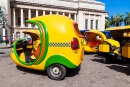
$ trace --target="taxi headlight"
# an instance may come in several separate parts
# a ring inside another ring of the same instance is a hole
[[[116,46],[112,46],[112,48],[110,49],[115,50],[116,48]]]

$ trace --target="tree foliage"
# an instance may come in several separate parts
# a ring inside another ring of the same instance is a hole
[[[126,12],[126,15],[124,19],[124,24],[126,25],[130,25],[130,12]]]
[[[105,28],[109,28],[110,26],[115,27],[125,25],[130,25],[130,12],[126,12],[125,16],[124,14],[120,14],[112,15],[109,19],[105,21]]]

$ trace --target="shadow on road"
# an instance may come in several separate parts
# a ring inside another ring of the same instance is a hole
[[[108,67],[110,69],[115,70],[115,71],[123,73],[127,75],[130,75],[130,73],[128,69],[128,66],[126,65],[111,65],[109,66],[105,66]]]
[[[95,54],[94,57],[102,57],[97,54]]]
[[[120,64],[121,65],[126,63],[118,59],[113,59],[111,60],[110,60],[109,64]],[[102,56],[94,55],[93,57],[95,58],[90,60],[97,62],[102,63],[103,63]]]
[[[120,60],[116,59],[111,60],[108,64],[105,64],[107,68],[108,67],[110,69],[115,70],[115,71],[123,73],[127,75],[130,75],[130,73],[128,69],[128,65],[124,62]],[[101,56],[95,55],[94,54],[94,59],[91,59],[92,61],[104,64]]]
[[[80,68],[79,66],[78,68],[72,69],[67,69],[66,77],[72,77],[79,74]]]
[[[84,52],[84,55],[94,55],[96,53],[90,52]]]
[[[102,58],[96,58],[92,59],[89,59],[95,62],[103,63],[102,60]]]
[[[47,73],[45,71],[41,71],[29,69],[18,66],[16,66],[18,70],[20,70],[26,73],[23,74],[29,73],[34,74],[47,76]]]
[[[34,74],[47,76],[47,72],[45,71],[41,71],[29,69],[18,66],[16,66],[18,70],[25,72],[23,74],[29,73]],[[79,66],[78,68],[74,69],[68,69],[67,68],[66,77],[72,77],[79,74],[80,68]]]
[[[0,54],[6,54],[4,52],[0,52]]]

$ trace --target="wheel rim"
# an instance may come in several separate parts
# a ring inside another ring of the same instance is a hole
[[[61,73],[60,69],[57,67],[52,67],[50,70],[51,74],[54,76],[59,76]]]

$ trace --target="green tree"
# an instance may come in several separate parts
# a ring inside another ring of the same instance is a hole
[[[123,16],[125,15],[121,14],[117,14],[112,16],[111,17],[110,21],[111,19],[111,26],[115,26],[113,27],[117,26],[121,26],[122,23],[124,19]]]
[[[124,19],[124,24],[126,25],[130,25],[130,12],[126,12],[126,15]]]
[[[110,27],[111,26],[111,22],[110,19],[109,19],[105,21],[105,29]]]
[[[121,26],[122,23],[124,19],[123,16],[125,15],[121,14],[117,14],[116,16],[117,22],[116,20],[116,25],[114,26]]]
[[[124,20],[123,16],[125,16],[123,14],[119,14],[118,18],[119,24],[120,27],[121,25]]]
[[[116,26],[117,21],[117,17],[115,15],[111,16],[111,20],[110,18],[111,22],[111,26]]]

